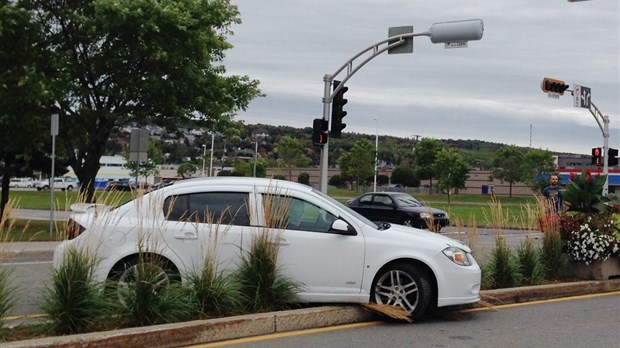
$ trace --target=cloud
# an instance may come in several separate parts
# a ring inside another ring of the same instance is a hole
[[[346,132],[374,133],[377,118],[381,134],[407,137],[416,134],[438,138],[475,139],[562,151],[588,154],[592,147],[602,145],[602,133],[589,110],[573,107],[569,91],[559,99],[548,98],[539,87],[544,76],[562,79],[569,85],[578,84],[592,88],[593,101],[602,112],[610,117],[610,146],[620,148],[620,5],[617,1],[603,0],[570,3],[564,0],[507,2],[474,0],[465,2],[438,0],[417,1],[341,0],[288,1],[276,0],[265,2],[237,0],[243,24],[233,27],[235,35],[229,38],[234,47],[224,61],[229,73],[246,75],[261,81],[261,88],[268,96],[251,102],[249,109],[238,116],[247,122],[310,127],[314,118],[321,117],[325,75],[333,73],[356,54],[386,38],[389,26],[414,25],[414,32],[426,31],[434,22],[478,18],[484,21],[484,38],[470,43],[467,49],[446,49],[440,44],[433,44],[425,36],[414,39],[414,54],[378,55],[348,80]]]

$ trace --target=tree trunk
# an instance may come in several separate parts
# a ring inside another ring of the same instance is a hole
[[[4,169],[2,179],[2,189],[0,201],[0,220],[2,220],[7,203],[8,205],[9,195],[9,191],[10,179],[13,173],[12,167],[14,162],[14,155],[10,154],[6,154],[4,160]],[[8,222],[8,218],[7,221],[1,221],[3,224]]]

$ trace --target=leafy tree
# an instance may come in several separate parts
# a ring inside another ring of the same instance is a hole
[[[438,140],[430,138],[424,138],[419,141],[415,148],[414,154],[415,160],[415,171],[418,178],[423,180],[427,179],[430,180],[430,186],[433,187],[432,179],[436,174],[434,171],[433,166],[435,159],[438,153],[443,147]]]
[[[193,164],[189,162],[185,162],[180,165],[177,169],[177,174],[184,178],[190,177],[198,171],[198,168]]]
[[[341,187],[345,185],[346,181],[342,175],[337,174],[332,176],[331,176],[328,181],[328,184],[332,186],[339,187]]]
[[[433,170],[436,174],[438,181],[438,185],[442,190],[446,190],[448,194],[448,203],[450,203],[451,191],[452,189],[461,188],[465,188],[465,183],[468,177],[468,172],[472,169],[455,150],[449,149],[442,149],[438,154],[433,166]]]
[[[303,148],[298,140],[288,136],[283,136],[276,146],[275,150],[278,156],[278,160],[277,162],[279,167],[283,167],[288,169],[288,180],[292,182],[292,168],[305,166],[309,164],[309,159],[304,156]]]
[[[227,75],[223,63],[224,51],[233,47],[226,39],[232,25],[240,22],[238,9],[227,0],[204,0],[184,1],[180,0],[82,1],[45,0],[24,0],[31,8],[46,35],[44,45],[49,48],[50,61],[61,73],[54,86],[59,95],[56,100],[61,110],[60,139],[69,157],[69,162],[80,181],[87,184],[81,187],[87,201],[93,201],[94,183],[107,139],[130,121],[140,125],[149,123],[175,129],[191,120],[209,122],[229,120],[237,110],[246,109],[250,100],[260,95],[257,81],[244,76]]]
[[[391,180],[392,184],[399,184],[406,187],[416,187],[420,185],[420,181],[415,175],[414,171],[408,163],[403,163],[395,168],[392,172],[391,176]]]
[[[548,184],[548,180],[547,175],[540,175],[543,174],[551,174],[555,172],[555,162],[552,153],[545,150],[535,149],[531,149],[524,155],[523,170],[524,177],[523,175],[522,181],[528,184],[534,192],[541,192]]]
[[[304,184],[309,185],[309,181],[310,177],[308,173],[307,172],[303,172],[298,175],[298,182]]]
[[[48,60],[41,44],[41,30],[38,24],[32,20],[31,13],[14,1],[1,0],[0,5],[0,73],[0,172],[2,179],[2,191],[0,201],[0,217],[3,213],[9,197],[9,184],[11,176],[33,175],[30,164],[33,157],[40,158],[42,149],[50,150],[49,141],[50,137],[49,100],[53,97],[47,87],[54,70],[47,64]]]
[[[512,197],[512,188],[514,183],[521,181],[524,176],[524,168],[523,164],[524,160],[524,152],[515,146],[507,145],[499,149],[494,156],[494,168],[492,172],[493,176],[503,182],[509,182],[509,197]]]
[[[340,165],[340,169],[344,176],[349,176],[358,184],[362,183],[364,179],[374,174],[375,157],[374,152],[374,145],[364,138],[355,142],[351,150],[341,155],[338,161]]]

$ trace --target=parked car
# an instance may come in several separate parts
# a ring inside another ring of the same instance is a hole
[[[272,179],[234,177],[210,177],[184,180],[148,193],[116,208],[111,208],[98,204],[73,204],[67,234],[71,238],[59,244],[54,254],[54,267],[59,267],[65,253],[73,248],[89,253],[96,251],[98,261],[94,274],[95,280],[102,281],[108,279],[117,281],[119,291],[126,289],[139,260],[138,252],[146,252],[158,256],[148,258],[169,280],[181,278],[184,282],[190,274],[199,272],[207,250],[215,250],[220,272],[233,272],[239,264],[239,257],[248,251],[252,238],[260,233],[278,233],[279,247],[278,261],[284,276],[303,284],[297,300],[308,303],[363,303],[374,302],[402,307],[415,319],[432,308],[478,302],[482,271],[472,256],[469,247],[458,241],[436,233],[394,224],[376,224],[321,192],[302,184]],[[269,229],[267,218],[285,210],[287,225]],[[216,227],[207,216],[217,217],[218,224],[226,226],[216,239],[211,235]],[[278,210],[269,202],[289,199],[290,209]]]
[[[76,178],[66,177],[58,177],[53,179],[54,190],[59,189],[63,191],[72,191],[79,186]],[[50,179],[35,182],[34,187],[39,191],[46,191],[50,190]]]
[[[33,179],[31,178],[12,178],[9,183],[9,187],[12,188],[31,188],[33,187],[35,183]]]
[[[347,206],[364,216],[372,221],[379,222],[379,221],[393,223],[425,229],[431,229],[434,231],[438,231],[449,224],[449,217],[448,213],[442,210],[426,206],[408,193],[390,192],[372,192],[367,193],[347,202]]]
[[[108,182],[105,188],[106,191],[131,191],[140,188],[149,189],[149,184],[141,182],[136,183],[135,179],[120,179],[118,180],[114,180]]]

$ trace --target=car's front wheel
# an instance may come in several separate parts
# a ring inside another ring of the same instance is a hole
[[[371,292],[371,301],[380,304],[396,306],[402,308],[413,319],[417,319],[424,315],[429,307],[432,297],[432,287],[427,272],[414,265],[406,263],[397,263],[385,267],[378,273],[373,284]]]

